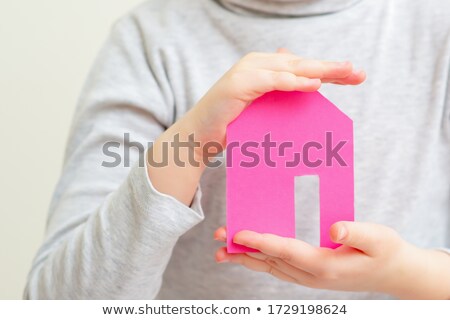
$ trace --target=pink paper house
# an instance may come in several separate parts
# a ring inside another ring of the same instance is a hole
[[[254,250],[232,243],[233,236],[240,230],[251,230],[262,233],[271,233],[286,237],[295,237],[295,207],[294,180],[295,176],[314,175],[319,176],[320,186],[320,246],[333,248],[338,247],[329,239],[329,227],[337,221],[352,221],[354,217],[353,125],[352,120],[318,92],[307,93],[301,92],[283,92],[275,91],[264,95],[249,105],[239,117],[227,127],[227,250],[231,253],[246,252]]]

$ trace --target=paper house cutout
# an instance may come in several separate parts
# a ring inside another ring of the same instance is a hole
[[[253,102],[227,127],[227,249],[229,253],[250,252],[255,250],[232,243],[232,239],[238,231],[247,230],[295,238],[295,205],[294,182],[296,176],[318,175],[320,183],[320,246],[334,248],[339,246],[329,239],[329,229],[336,221],[354,221],[353,121],[318,92],[286,92],[274,91],[264,95]]]

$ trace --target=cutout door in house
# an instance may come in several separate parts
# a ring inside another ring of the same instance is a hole
[[[244,110],[240,116],[227,127],[227,249],[229,253],[247,252],[255,250],[232,243],[232,239],[238,231],[247,230],[295,238],[295,205],[294,182],[295,177],[307,175],[318,175],[320,183],[320,246],[334,248],[339,246],[329,239],[329,228],[337,221],[353,221],[354,217],[353,124],[352,120],[318,92],[285,92],[275,91],[266,94],[256,100]],[[305,222],[309,217],[301,217]]]

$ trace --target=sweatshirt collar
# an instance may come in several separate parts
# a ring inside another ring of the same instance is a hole
[[[283,16],[292,17],[309,16],[327,14],[337,12],[348,8],[362,0],[216,0],[228,9],[234,12],[244,14],[268,16]]]

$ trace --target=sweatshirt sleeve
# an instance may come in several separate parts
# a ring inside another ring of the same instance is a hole
[[[52,199],[49,211],[45,238],[33,262],[23,297],[29,299],[154,299],[161,286],[163,274],[179,237],[202,220],[203,215],[200,203],[200,189],[189,208],[172,197],[159,193],[152,185],[146,173],[145,151],[150,143],[171,124],[171,110],[174,104],[169,84],[165,76],[163,64],[148,57],[159,52],[158,43],[153,47],[148,47],[143,39],[143,32],[133,17],[129,16],[122,19],[117,23],[95,62],[81,95],[74,118],[66,151],[63,170]]]

